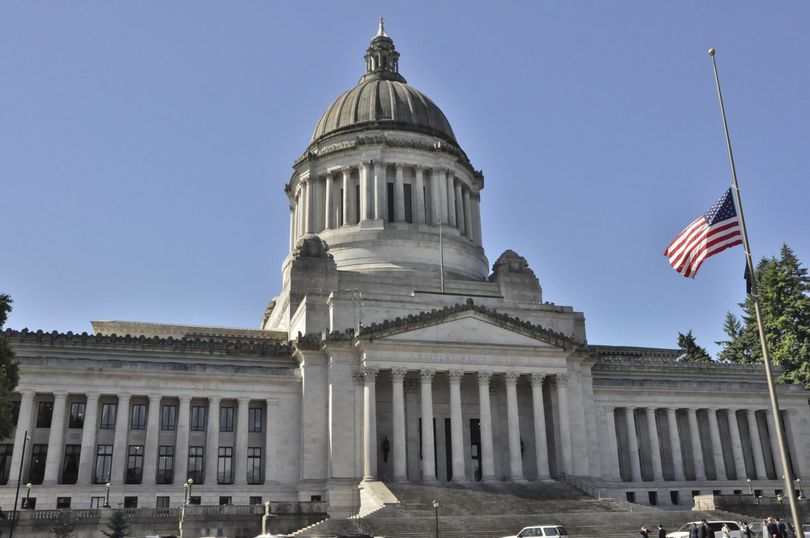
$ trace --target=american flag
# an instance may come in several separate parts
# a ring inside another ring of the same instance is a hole
[[[742,237],[740,221],[731,188],[729,188],[721,198],[708,210],[694,221],[676,237],[666,249],[664,255],[668,257],[670,265],[677,271],[686,277],[694,278],[705,259],[726,249],[742,243]]]

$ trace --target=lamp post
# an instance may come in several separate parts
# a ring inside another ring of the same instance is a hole
[[[106,491],[105,501],[104,508],[110,508],[109,498],[111,485],[108,481],[105,485]]]
[[[435,538],[439,538],[439,530],[438,509],[439,505],[438,501],[434,499],[432,503],[433,507],[434,507],[435,517]]]
[[[783,495],[778,493],[777,498],[777,499],[780,505],[780,509],[781,519],[785,519],[784,518]]]
[[[9,534],[9,538],[13,538],[13,533],[16,525],[17,513],[17,507],[18,503],[22,472],[23,467],[22,463],[25,459],[26,447],[27,442],[29,438],[28,430],[26,430],[24,434],[24,439],[22,449],[22,456],[18,473],[18,479],[13,510],[12,517],[12,521]]]
[[[801,486],[801,482],[799,478],[797,478],[796,481],[796,487],[798,491],[798,500],[804,499],[803,498],[803,494]]]
[[[753,491],[752,487],[751,480],[749,477],[747,480],[748,490],[749,488],[749,494],[753,495]]]
[[[187,490],[187,504],[191,504],[192,488],[192,487],[194,483],[193,479],[189,478],[186,482]]]
[[[26,486],[27,490],[25,501],[25,507],[26,509],[30,509],[30,494],[32,487],[32,483],[28,482]]]

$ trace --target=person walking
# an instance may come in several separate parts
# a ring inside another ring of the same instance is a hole
[[[715,538],[709,534],[709,528],[706,520],[704,518],[700,524],[698,530],[698,538]]]
[[[721,532],[722,538],[731,538],[731,533],[730,529],[727,524],[728,523],[724,523],[721,529]]]
[[[640,530],[640,538],[649,538],[649,530],[645,524],[642,524]]]
[[[657,527],[658,531],[658,538],[666,538],[666,532],[661,523],[658,523]]]
[[[766,526],[769,538],[781,538],[781,534],[778,525],[773,517],[769,517],[767,521],[767,526]]]
[[[751,525],[745,520],[742,521],[741,530],[742,538],[752,538],[752,532]]]
[[[690,525],[689,530],[689,538],[699,538],[699,530],[698,525],[694,523]]]

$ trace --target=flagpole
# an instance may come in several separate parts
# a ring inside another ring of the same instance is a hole
[[[743,211],[727,121],[715,58],[716,50],[712,47],[708,52],[711,57],[724,130],[733,183],[733,190],[739,213],[747,270],[750,277],[750,294],[753,300],[770,399],[771,409],[775,426],[781,462],[784,473],[783,478],[786,492],[789,502],[794,528],[797,533],[802,529],[788,456],[786,447],[784,430],[779,410],[779,405],[772,374],[770,357],[760,309],[757,280],[753,264],[748,236]]]

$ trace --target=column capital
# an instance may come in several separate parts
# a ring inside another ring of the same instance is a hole
[[[645,406],[646,413],[649,415],[654,415],[657,409],[658,408],[648,406],[646,408]]]
[[[367,167],[375,164],[375,161],[370,159],[366,159],[368,160],[362,160],[361,163],[362,165]]]
[[[747,408],[746,411],[747,415],[755,415],[757,411],[757,409],[751,408]]]
[[[365,378],[364,372],[362,370],[358,370],[352,373],[352,377],[355,383],[355,384],[362,385],[364,384]]]
[[[672,416],[676,415],[677,411],[677,408],[669,407],[666,409],[668,415],[672,415]]]
[[[451,384],[460,384],[461,381],[465,373],[463,370],[452,370],[448,372],[448,377]]]
[[[692,407],[687,407],[686,409],[688,414],[693,415],[698,411],[698,408]]]
[[[379,370],[375,368],[366,367],[361,369],[362,376],[365,384],[368,385],[372,384],[376,381],[376,377],[379,371]]]
[[[352,168],[348,166],[346,166],[341,168],[340,167],[340,172],[345,176],[349,176]]]
[[[64,391],[60,391],[58,392],[53,392],[54,399],[66,399],[68,395],[68,392]]]
[[[720,409],[720,408],[713,406],[708,406],[710,407],[706,407],[706,410],[714,414],[716,414]]]
[[[147,396],[150,403],[159,403],[163,397],[162,394],[150,394]]]
[[[480,385],[489,385],[492,376],[492,372],[481,371],[479,372],[478,373],[478,381]]]
[[[187,395],[182,395],[177,397],[180,403],[187,403],[191,401],[192,397]]]
[[[220,403],[222,399],[221,397],[217,396],[210,396],[207,398],[209,405],[216,403]]]
[[[604,411],[607,413],[612,413],[615,411],[616,407],[617,406],[610,405],[606,405],[608,406],[603,406]]]
[[[123,401],[127,401],[133,396],[129,393],[119,393],[117,394],[118,400],[119,402]]]
[[[391,372],[392,381],[398,383],[402,383],[407,375],[408,371],[406,368],[393,368]]]
[[[419,369],[421,381],[423,384],[427,384],[431,383],[436,371],[432,369]]]
[[[394,165],[397,171],[400,171],[404,169],[404,163],[398,162],[396,163],[394,163]]]
[[[98,400],[99,396],[100,398],[100,393],[98,392],[85,392],[85,396],[87,401],[94,400]]]
[[[533,372],[530,378],[532,386],[538,386],[542,387],[542,386],[546,381],[547,374],[542,372]]]
[[[245,405],[249,405],[251,398],[245,397],[238,397],[237,400],[240,406],[244,404]]]
[[[634,412],[637,408],[638,407],[634,406],[627,405],[626,407],[625,405],[626,412],[630,413]]]
[[[514,385],[517,381],[520,376],[520,372],[508,371],[504,373],[504,380],[506,384]]]

